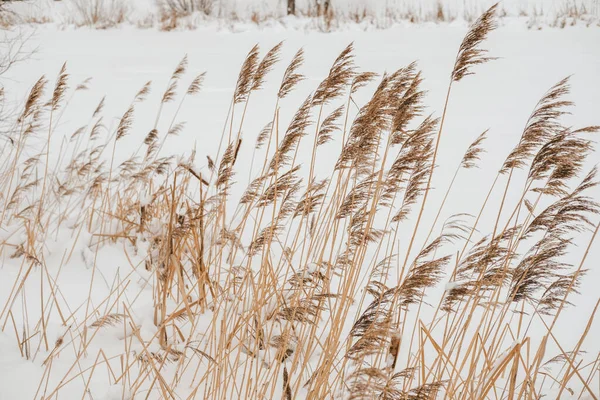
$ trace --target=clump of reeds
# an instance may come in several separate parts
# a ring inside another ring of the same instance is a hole
[[[438,209],[429,200],[438,153],[445,150],[441,138],[452,86],[476,72],[475,67],[490,60],[482,46],[495,25],[495,5],[473,24],[458,51],[442,116],[425,115],[423,77],[415,62],[383,76],[357,69],[352,44],[344,48],[314,92],[298,104],[290,122],[280,119],[279,107],[292,107],[291,95],[302,80],[303,50],[298,51],[285,69],[268,122],[254,143],[242,133],[253,92],[262,90],[280,59],[281,42],[262,56],[256,45],[243,60],[217,155],[189,153],[176,157],[163,154],[163,143],[186,127],[176,118],[186,96],[202,95],[203,72],[179,89],[189,67],[186,57],[177,65],[164,92],[160,92],[156,122],[129,157],[118,162],[115,153],[125,138],[136,132],[136,106],[150,98],[151,83],[142,86],[111,131],[105,123],[104,98],[95,107],[87,124],[70,134],[55,165],[48,156],[61,127],[52,120],[61,117],[70,97],[87,88],[87,81],[71,90],[65,66],[51,89],[43,76],[33,85],[23,107],[9,124],[0,164],[0,229],[4,232],[0,250],[16,277],[0,311],[0,325],[4,333],[14,335],[17,352],[44,368],[35,398],[56,398],[84,379],[83,395],[92,392],[95,380],[122,387],[123,397],[190,398],[343,398],[354,399],[513,398],[536,399],[551,390],[594,395],[592,381],[598,379],[598,357],[589,361],[583,347],[595,310],[575,349],[564,349],[553,331],[566,307],[573,304],[586,270],[586,259],[597,234],[600,205],[589,193],[597,183],[595,170],[584,170],[594,149],[590,136],[598,127],[573,128],[563,125],[562,117],[570,106],[568,78],[551,87],[535,107],[515,148],[508,154],[478,214],[472,220],[460,209],[440,227],[437,223],[458,174],[478,166],[493,130],[481,133],[467,149]],[[47,244],[66,231],[69,238],[64,264],[77,260],[89,269],[88,297],[82,304],[70,304],[60,285],[62,268],[49,264]],[[96,284],[117,251],[126,261],[100,300]],[[245,183],[238,159],[249,147],[264,160]],[[581,233],[593,231],[583,258],[573,265],[565,260]],[[329,172],[319,167],[326,146],[340,149]],[[163,105],[180,99],[170,123],[162,123]],[[503,178],[505,182],[497,210],[487,201]],[[109,335],[117,343],[110,354],[97,338]],[[355,108],[358,91],[373,91],[368,101]],[[514,190],[521,197],[512,210],[504,200]],[[481,226],[483,211],[498,215],[490,226]],[[56,359],[67,360],[71,368],[52,369]],[[400,253],[398,244],[405,226],[407,248]],[[430,227],[423,226],[425,212],[436,217]],[[527,170],[525,181],[518,185],[516,170]],[[32,304],[30,293],[39,291],[40,304]],[[207,160],[206,168],[198,168],[197,159]],[[425,241],[417,234],[429,228]]]

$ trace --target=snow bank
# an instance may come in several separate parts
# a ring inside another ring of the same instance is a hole
[[[296,19],[285,18],[287,13],[287,2],[280,0],[212,0],[209,7],[191,17],[178,16],[175,21],[164,0],[27,0],[11,3],[9,7],[22,22],[39,23],[55,22],[59,24],[111,26],[125,21],[141,27],[159,26],[163,29],[171,29],[176,27],[193,28],[204,25],[211,19],[230,23],[249,22],[261,24],[279,22],[289,27],[329,29],[336,29],[348,24],[361,23],[382,28],[404,20],[415,23],[432,22],[471,21],[497,1],[493,0],[387,0],[383,1],[353,0],[331,0],[326,8],[326,0],[296,0]],[[600,0],[505,0],[500,3],[500,17],[524,19],[529,27],[554,26],[562,27],[580,22],[587,26],[597,25],[600,14]],[[101,21],[90,23],[90,13],[98,13]],[[314,24],[314,19],[322,20],[320,24]],[[92,7],[94,11],[84,11]]]

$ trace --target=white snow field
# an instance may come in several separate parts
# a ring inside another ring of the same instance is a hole
[[[401,225],[387,224],[384,211],[372,222],[387,232],[365,250],[364,262],[356,266],[356,288],[344,287],[349,271],[330,276],[329,293],[343,293],[353,299],[325,298],[332,310],[320,311],[314,325],[281,311],[294,296],[287,281],[295,271],[305,278],[322,267],[323,260],[334,263],[344,244],[341,240],[324,254],[307,256],[302,243],[319,244],[303,226],[299,240],[288,223],[264,256],[248,257],[259,213],[253,210],[236,246],[218,237],[216,228],[204,237],[218,265],[210,265],[201,290],[190,277],[200,242],[188,237],[178,250],[177,277],[166,278],[157,262],[163,251],[157,236],[173,241],[173,230],[196,209],[199,189],[215,196],[219,187],[209,169],[207,155],[220,164],[229,136],[240,135],[230,193],[221,213],[231,230],[241,221],[245,208],[237,205],[248,184],[273,155],[273,147],[254,150],[258,134],[275,117],[279,142],[298,108],[328,74],[338,54],[351,42],[357,71],[374,71],[379,77],[351,96],[348,127],[375,91],[381,77],[415,62],[422,78],[424,110],[408,126],[413,130],[428,114],[441,118],[457,52],[469,25],[465,22],[396,26],[381,31],[350,26],[330,33],[273,26],[262,28],[245,26],[242,33],[212,27],[168,32],[125,25],[105,30],[46,25],[14,27],[4,34],[30,37],[25,47],[36,52],[0,76],[4,94],[0,148],[0,172],[20,177],[28,169],[27,158],[36,157],[37,187],[27,189],[16,205],[6,206],[18,182],[2,175],[0,234],[0,399],[184,399],[377,398],[373,384],[383,379],[373,368],[370,380],[354,373],[361,364],[344,356],[358,338],[349,338],[350,329],[374,298],[363,291],[376,261],[396,252],[386,285],[395,286],[405,256],[411,263],[423,246],[448,188],[468,146],[489,128],[477,168],[460,169],[429,241],[439,234],[445,221],[459,220],[472,227],[501,166],[520,138],[537,101],[555,84],[569,75],[570,92],[563,98],[575,103],[559,119],[562,127],[574,129],[600,124],[600,28],[580,26],[531,30],[523,22],[506,20],[481,44],[495,60],[471,67],[473,74],[453,83],[426,207],[411,246],[423,192]],[[487,293],[470,315],[476,321],[464,327],[462,346],[444,342],[453,313],[437,309],[441,298],[465,284],[452,274],[465,238],[441,246],[431,258],[449,255],[436,285],[428,285],[422,302],[409,305],[392,337],[401,337],[396,373],[408,367],[416,368],[389,399],[454,398],[599,398],[600,322],[593,318],[600,298],[600,239],[592,240],[600,217],[590,212],[588,223],[564,234],[573,238],[566,251],[552,258],[563,265],[560,275],[588,269],[554,324],[555,309],[548,315],[535,314],[536,302],[506,302],[508,287]],[[529,191],[521,202],[530,165],[499,176],[467,250],[483,237],[513,226],[515,209],[519,223],[531,222],[528,209],[535,215],[571,191],[600,160],[596,132],[577,133],[594,147],[562,195],[538,197],[538,192]],[[336,179],[333,170],[349,128],[332,132],[333,140],[317,148],[317,160],[310,174],[318,106],[310,109],[311,122],[292,162],[302,167],[297,176],[305,178],[298,200],[310,177]],[[236,104],[232,124],[228,116],[240,68],[249,50],[258,43],[261,56],[282,40],[280,60],[247,102]],[[108,182],[125,173],[123,163],[136,153],[141,159],[147,151],[143,141],[154,127],[158,131],[159,156],[176,156],[164,173],[130,189]],[[107,144],[99,158],[110,173],[100,184],[100,196],[86,187],[67,194],[65,166],[79,150]],[[36,129],[12,167],[13,152],[31,115],[17,120],[35,83],[43,75],[49,82],[39,106],[42,131]],[[301,47],[305,61],[298,71],[306,77],[277,104],[277,95],[286,67]],[[331,315],[342,309],[341,302],[346,302],[335,353],[324,352],[332,330]],[[512,272],[541,236],[539,232],[520,242],[514,258],[506,263]],[[185,55],[188,60],[171,101],[161,102],[175,68]],[[68,87],[52,112],[52,90],[65,62]],[[297,337],[287,343],[291,355],[282,362],[277,344],[292,329]],[[348,91],[325,106],[320,121],[348,100]],[[182,96],[195,77],[206,71],[200,92]],[[386,365],[388,342],[380,342],[381,358],[365,356],[374,365]],[[538,275],[537,299],[557,276]],[[329,377],[314,377],[318,367],[331,358]],[[160,298],[163,279],[173,279],[169,297]],[[152,86],[142,102],[133,99],[149,80]],[[123,131],[123,118],[132,103],[135,107],[131,121]],[[139,229],[140,212],[152,213],[144,230]],[[600,201],[600,188],[592,186],[585,195]],[[298,250],[287,262],[284,242]],[[316,221],[318,229],[334,229],[332,225]],[[277,265],[276,278],[263,271]],[[390,159],[400,153],[400,146],[391,148]],[[171,188],[188,185],[185,195]],[[275,210],[268,206],[263,225]],[[532,382],[528,370],[541,371]],[[442,380],[437,391],[425,387]],[[200,186],[194,174],[210,181]],[[456,307],[462,312],[473,305],[466,303]],[[104,110],[93,113],[104,97]],[[541,364],[562,355],[545,369]],[[191,160],[187,170],[176,163]],[[102,128],[93,129],[101,114]],[[432,327],[434,314],[442,322]],[[84,81],[87,90],[74,90]],[[178,126],[177,135],[165,133]],[[510,174],[510,190],[504,192]]]

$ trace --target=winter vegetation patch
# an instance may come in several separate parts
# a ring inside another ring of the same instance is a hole
[[[377,1],[355,0],[127,0],[9,0],[11,5],[5,6],[11,13],[3,17],[4,24],[27,23],[57,23],[63,25],[88,26],[105,28],[128,22],[144,28],[157,27],[164,30],[200,28],[210,23],[219,23],[226,27],[230,24],[242,22],[260,25],[282,24],[287,27],[333,30],[358,24],[366,29],[370,27],[384,28],[399,23],[447,23],[458,21],[470,23],[495,2],[491,0],[395,0]],[[598,0],[505,0],[499,3],[498,18],[523,20],[529,28],[554,27],[564,27],[577,24],[597,27],[600,15],[600,4]]]
[[[557,80],[526,111],[519,137],[495,169],[484,169],[485,179],[472,186],[482,203],[469,210],[454,209],[452,197],[468,197],[456,189],[457,178],[471,173],[498,150],[486,147],[491,130],[479,131],[463,149],[457,165],[442,164],[441,154],[450,148],[447,124],[465,84],[479,80],[478,71],[498,61],[491,45],[501,6],[494,5],[475,19],[458,45],[444,85],[446,96],[439,116],[426,113],[426,77],[416,61],[381,74],[360,70],[353,43],[330,55],[332,62],[323,77],[307,71],[308,55],[302,47],[284,60],[284,42],[266,49],[250,47],[233,82],[216,153],[204,153],[205,131],[198,133],[198,146],[167,154],[166,146],[187,128],[181,111],[192,98],[217,96],[205,86],[210,72],[191,73],[189,57],[182,57],[162,86],[149,82],[115,100],[102,97],[88,109],[78,103],[93,88],[90,79],[75,79],[65,63],[56,76],[44,75],[31,83],[20,104],[0,88],[0,351],[0,386],[21,398],[168,399],[482,399],[597,398],[600,379],[598,340],[590,335],[600,301],[585,316],[576,306],[597,245],[600,215],[596,139],[600,125],[570,125],[569,115],[575,112],[570,76]],[[584,329],[571,332],[575,345],[566,347],[556,336],[569,313],[583,321]],[[0,62],[3,74],[27,61],[19,42]],[[254,107],[268,83],[275,81],[272,106]],[[76,106],[81,126],[66,132],[67,111]],[[448,170],[453,177],[445,187],[435,187],[434,176]],[[254,140],[248,140],[249,120],[265,121]],[[112,101],[126,102],[115,120],[108,110]],[[139,116],[151,98],[157,100],[154,115]],[[141,125],[150,127],[141,140],[129,141]],[[22,381],[8,382],[11,369],[19,370]],[[433,202],[434,189],[444,194]]]

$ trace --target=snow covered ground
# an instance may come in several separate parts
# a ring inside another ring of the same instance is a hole
[[[31,85],[44,74],[52,83],[65,62],[71,86],[90,78],[89,89],[74,94],[59,121],[49,157],[60,159],[62,139],[87,122],[101,98],[106,95],[105,123],[112,132],[137,91],[148,81],[153,81],[149,98],[136,109],[133,129],[116,150],[116,164],[130,156],[153,126],[161,96],[177,63],[187,54],[189,66],[181,87],[185,87],[199,72],[207,72],[201,93],[185,100],[176,120],[187,122],[181,133],[167,140],[161,154],[189,155],[194,148],[198,155],[197,169],[206,173],[205,155],[216,155],[240,65],[253,44],[258,44],[263,52],[284,40],[281,61],[267,79],[263,90],[252,95],[243,129],[244,140],[238,164],[245,167],[237,175],[232,197],[238,196],[264,157],[259,151],[253,160],[252,146],[259,132],[271,118],[280,79],[286,64],[300,47],[304,47],[306,63],[301,69],[307,78],[281,105],[281,120],[287,124],[298,106],[326,75],[337,54],[353,41],[358,68],[383,74],[416,61],[423,73],[427,112],[440,116],[457,50],[467,29],[464,22],[438,26],[433,24],[398,26],[384,30],[366,30],[351,27],[331,33],[291,30],[279,25],[260,29],[246,26],[243,33],[210,28],[168,32],[127,26],[106,30],[64,28],[48,25],[21,28],[24,35],[31,35],[28,46],[37,49],[30,59],[18,64],[0,77],[9,105],[22,104]],[[561,29],[528,30],[525,24],[509,21],[491,34],[485,46],[497,60],[476,68],[476,73],[455,85],[449,105],[430,202],[436,209],[466,148],[483,130],[490,129],[480,167],[460,175],[441,220],[455,213],[476,213],[484,199],[493,176],[520,137],[527,118],[544,92],[561,79],[572,74],[570,99],[577,104],[565,118],[568,124],[576,127],[599,124],[600,89],[600,29],[578,26]],[[73,243],[75,233],[62,230],[46,245],[45,260],[50,276],[57,277],[63,303],[73,311],[86,304],[89,295],[98,307],[116,282],[131,280],[124,295],[132,305],[141,338],[153,337],[152,294],[145,286],[149,278],[142,272],[131,273],[131,265],[144,259],[138,255],[125,256],[122,243],[103,247],[96,260],[87,245],[93,239],[85,232]],[[118,339],[124,332],[102,331],[89,350],[89,355],[70,371],[69,351],[55,359],[48,378],[43,363],[51,352],[43,349],[29,361],[20,355],[11,323],[0,334],[0,399],[31,399],[40,390],[38,384],[43,381],[49,392],[92,364],[99,348],[109,357],[118,357],[124,350]],[[598,300],[600,245],[596,240],[584,266],[590,269],[571,308],[562,315],[554,332],[564,349],[574,349]],[[88,382],[77,377],[60,390],[60,398],[80,398],[85,387],[90,399],[122,399],[121,386],[111,387],[105,367]],[[0,307],[7,302],[15,281],[19,282],[19,261],[5,251],[0,254]],[[27,281],[30,323],[39,320],[36,289],[46,278],[38,273]],[[594,321],[583,348],[592,361],[600,352],[600,323]],[[568,261],[577,266],[584,253],[592,232],[578,234]],[[56,315],[49,320],[48,339],[52,344],[67,331]],[[166,131],[178,106],[178,101],[166,105],[158,130]],[[336,159],[323,157],[316,167],[316,175],[323,179]],[[600,161],[600,153],[596,150],[584,168],[585,172]],[[511,209],[520,198],[516,192],[508,194],[506,210]],[[190,389],[183,383],[175,390],[180,399],[190,395]],[[321,151],[336,155],[340,144],[336,140]],[[496,215],[483,215],[481,226],[492,226]],[[360,105],[367,100],[373,86],[355,98]],[[12,241],[7,227],[0,227],[0,240]],[[501,196],[499,188],[491,198],[491,204],[500,204]],[[101,277],[90,283],[94,262]],[[426,212],[424,226],[429,226],[435,216]],[[600,189],[594,188],[591,195],[600,200]],[[405,249],[409,230],[399,242]],[[591,383],[599,396],[598,377]],[[544,327],[534,326],[532,336]],[[150,398],[159,398],[159,394],[149,392]]]
[[[196,0],[177,0],[172,4],[210,4],[191,18],[184,18],[177,26],[184,29],[204,26],[211,23],[226,28],[239,27],[241,21],[254,25],[283,25],[289,28],[301,29],[308,27],[328,30],[360,23],[364,28],[385,27],[404,22],[435,22],[472,21],[493,4],[494,0],[329,0],[331,16],[325,22],[317,8],[325,2],[318,0],[296,0],[297,18],[287,18],[287,3],[282,0],[207,0],[203,3]],[[93,9],[98,16],[106,15],[113,22],[100,20],[96,25],[103,26],[124,20],[142,27],[169,25],[161,21],[161,10],[167,10],[165,19],[170,20],[168,9],[162,7],[168,2],[161,0],[25,0],[11,3],[8,7],[16,12],[22,21],[35,23],[55,23],[59,25],[87,25]],[[559,27],[572,24],[597,25],[600,15],[600,4],[598,0],[504,0],[500,4],[500,17],[510,19],[519,18],[529,26],[537,28],[548,26]]]

